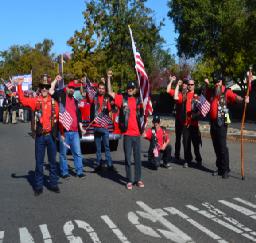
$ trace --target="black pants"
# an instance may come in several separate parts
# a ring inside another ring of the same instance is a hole
[[[187,163],[190,163],[193,159],[191,151],[191,141],[192,143],[194,148],[195,160],[198,162],[202,162],[202,158],[200,152],[201,136],[200,134],[199,127],[195,126],[190,126],[188,127],[184,126],[183,131],[183,140],[184,154],[184,158]]]
[[[141,180],[141,161],[140,152],[141,152],[140,136],[132,136],[124,135],[123,142],[124,151],[125,155],[125,161],[126,175],[128,182],[137,182]],[[131,165],[131,156],[133,150],[134,161],[135,165],[135,172],[134,181],[132,180]]]
[[[170,163],[172,159],[171,155],[172,151],[172,148],[170,144],[166,146],[165,150],[160,150],[159,155],[160,156],[156,157],[154,155],[152,146],[151,145],[148,151],[148,159],[149,163],[153,165],[156,169],[157,168],[160,166],[161,160],[163,160],[163,163],[166,164]]]
[[[226,140],[227,136],[227,125],[223,124],[222,126],[218,126],[218,124],[214,122],[211,122],[210,127],[210,131],[214,149],[216,156],[216,165],[220,174],[231,171],[230,170],[229,165],[229,152],[227,146]]]
[[[176,119],[175,122],[175,139],[176,137],[175,144],[175,158],[180,158],[181,141],[183,131],[183,127],[184,127],[182,123]]]

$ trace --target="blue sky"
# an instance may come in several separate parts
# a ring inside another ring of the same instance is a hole
[[[82,12],[85,8],[85,0],[8,0],[3,0],[1,3],[0,26],[0,51],[7,50],[12,45],[17,44],[19,45],[28,44],[32,46],[36,43],[41,42],[45,37],[54,41],[53,53],[59,54],[70,51],[70,47],[66,46],[66,41],[73,35],[75,30],[81,30],[83,23],[83,19]],[[155,13],[154,17],[157,23],[164,17],[166,26],[162,28],[161,34],[166,41],[166,48],[171,48],[171,54],[176,54],[175,39],[177,36],[174,32],[174,26],[167,16],[167,0],[148,0],[147,6],[153,9]]]

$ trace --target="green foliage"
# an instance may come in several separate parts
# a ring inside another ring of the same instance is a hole
[[[76,73],[80,75],[86,72],[92,79],[96,80],[107,72],[108,68],[113,70],[114,79],[119,86],[128,80],[135,80],[136,76],[134,68],[134,59],[132,51],[130,35],[129,34],[128,25],[131,25],[136,45],[141,54],[148,73],[150,73],[156,68],[161,69],[164,62],[168,64],[173,62],[173,58],[165,51],[160,48],[163,41],[159,33],[162,23],[158,27],[155,23],[152,16],[153,11],[145,6],[145,1],[127,0],[110,0],[106,1],[96,0],[92,0],[86,2],[86,8],[83,13],[84,17],[84,26],[81,31],[75,31],[74,36],[69,39],[68,44],[72,47],[73,53],[73,58],[71,66],[73,66]],[[159,56],[161,56],[161,61],[157,61]]]
[[[256,39],[253,33],[255,29],[256,11],[256,6],[255,1],[251,0],[173,0],[169,0],[168,5],[170,9],[168,16],[173,20],[177,32],[179,32],[178,42],[177,44],[179,55],[184,53],[186,57],[199,59],[195,73],[196,77],[202,79],[204,75],[210,75],[215,71],[221,72],[224,76],[237,80],[238,78],[243,79],[245,72],[248,68],[249,64],[256,64],[256,58],[254,54],[256,50]]]

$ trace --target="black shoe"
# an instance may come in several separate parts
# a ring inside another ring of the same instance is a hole
[[[77,176],[80,178],[85,178],[85,174],[83,173],[82,173]]]
[[[94,170],[95,173],[102,171],[102,165],[98,165]]]
[[[117,173],[117,169],[112,165],[113,166],[108,166],[108,171]]]
[[[49,188],[48,189],[53,192],[58,193],[60,193],[60,190],[58,186],[57,185],[55,186],[49,186]]]
[[[197,165],[196,163],[197,167],[202,167],[202,161],[197,161]]]
[[[43,193],[43,188],[39,188],[41,189],[34,189],[34,195],[37,196],[38,196]]]
[[[229,172],[225,171],[227,172],[224,172],[224,174],[222,176],[223,179],[228,179],[229,177]]]
[[[61,176],[63,179],[69,179],[70,177],[70,175],[68,174]]]
[[[221,176],[224,174],[219,170],[217,170],[212,173],[213,176],[218,176],[216,175]]]

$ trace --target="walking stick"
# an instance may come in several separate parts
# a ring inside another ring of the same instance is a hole
[[[240,137],[241,147],[241,172],[242,180],[245,180],[244,169],[244,149],[243,138],[243,134],[245,118],[246,112],[247,104],[245,101],[244,106],[242,118],[241,125],[241,133]],[[247,85],[246,96],[249,96],[249,89],[250,83],[252,79],[252,66],[250,66],[249,69],[247,81]]]

